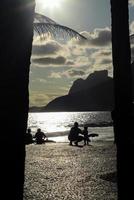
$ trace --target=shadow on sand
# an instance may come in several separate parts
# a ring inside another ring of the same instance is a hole
[[[112,173],[108,173],[101,175],[100,176],[101,179],[115,183],[117,182],[117,172],[110,172]]]

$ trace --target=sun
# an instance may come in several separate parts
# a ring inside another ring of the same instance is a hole
[[[62,0],[45,0],[44,3],[44,7],[46,7],[50,9],[59,8],[61,5]]]

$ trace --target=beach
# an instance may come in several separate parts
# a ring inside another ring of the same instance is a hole
[[[70,146],[67,142],[52,143],[48,143],[41,145],[32,144],[26,146],[26,164],[25,175],[24,196],[24,200],[60,200],[64,199],[71,200],[117,200],[116,165],[116,148],[112,141],[104,140],[106,141],[100,140],[96,141],[92,141],[89,146],[83,146],[82,142],[79,147],[74,146]]]

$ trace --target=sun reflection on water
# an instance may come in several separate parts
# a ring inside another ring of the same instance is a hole
[[[68,132],[73,125],[76,120],[78,122],[81,129],[83,129],[84,124],[89,125],[89,132],[92,133],[92,132],[101,135],[101,137],[101,138],[106,139],[107,138],[108,140],[112,138],[113,140],[113,129],[112,131],[111,127],[107,133],[107,128],[94,127],[90,127],[91,124],[102,123],[111,121],[111,116],[109,112],[47,112],[43,113],[29,113],[28,127],[31,128],[33,136],[36,133],[37,129],[38,128],[42,128],[41,129],[47,136],[53,138],[51,139],[57,142],[67,142],[68,140],[67,138]],[[98,138],[99,140],[100,138],[100,137]]]
[[[38,128],[40,128],[47,133],[68,131],[70,128],[74,123],[76,121],[78,122],[80,126],[83,126],[84,124],[99,123],[106,121],[111,121],[111,117],[109,113],[107,112],[47,112],[43,113],[29,113],[29,117],[28,126],[34,131]]]

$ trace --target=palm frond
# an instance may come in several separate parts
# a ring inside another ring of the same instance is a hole
[[[73,38],[75,38],[79,40],[86,40],[87,38],[80,34],[76,31],[70,28],[59,24],[47,17],[43,15],[36,13],[35,12],[34,29],[41,37],[41,38],[47,36],[45,35],[49,35],[54,38],[60,38],[66,40]]]
[[[37,13],[35,13],[34,16],[34,21],[36,24],[36,22],[41,23],[45,23],[54,24],[58,24],[56,22],[49,18],[41,14]]]

